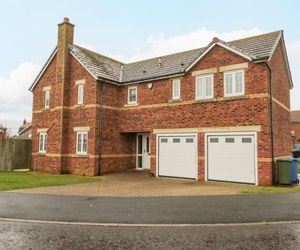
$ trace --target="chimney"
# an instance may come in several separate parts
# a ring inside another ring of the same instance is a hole
[[[23,120],[23,125],[27,124],[26,123],[26,119]]]
[[[58,49],[67,49],[69,44],[73,44],[74,32],[74,25],[69,22],[69,18],[67,17],[65,17],[62,23],[58,24]]]
[[[61,107],[67,106],[69,101],[70,77],[70,72],[71,56],[69,46],[73,44],[74,34],[74,25],[69,22],[69,18],[65,17],[62,23],[58,24],[58,38],[57,43],[56,66],[56,90],[55,94],[56,100],[56,105]],[[68,117],[65,110],[61,109],[55,120],[55,125],[58,132],[57,141],[59,144],[55,150],[55,153],[62,154],[67,153],[68,144],[66,142],[68,138],[66,136],[65,130],[68,125]],[[64,172],[65,163],[61,157],[57,163],[57,168],[60,168],[60,172]]]
[[[218,37],[214,37],[212,40],[213,43],[218,43],[220,41]]]
[[[58,32],[57,53],[57,59],[56,68],[57,82],[59,86],[60,84],[63,89],[62,90],[63,93],[65,88],[68,84],[69,78],[70,56],[69,49],[69,45],[73,45],[74,33],[74,25],[69,22],[69,18],[65,17],[62,23],[58,24]],[[62,97],[61,101],[61,105],[64,105],[64,97]]]

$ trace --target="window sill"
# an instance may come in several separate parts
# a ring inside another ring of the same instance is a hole
[[[78,158],[88,158],[89,157],[88,154],[84,154],[76,153],[75,157]]]
[[[38,152],[38,156],[46,156],[46,152]]]
[[[50,111],[50,107],[46,108],[41,109],[44,111]]]
[[[76,108],[82,108],[86,105],[84,104],[77,104],[73,106]]]
[[[130,104],[125,104],[124,107],[135,107],[139,105],[138,103],[134,103]]]
[[[181,102],[184,100],[180,99],[172,99],[167,102],[169,103],[176,103]]]
[[[207,98],[205,99],[196,99],[195,102],[200,103],[212,102],[218,100],[215,98]]]
[[[239,95],[235,96],[225,96],[221,98],[218,98],[218,100],[233,100],[240,99],[244,99],[247,97],[244,95]]]

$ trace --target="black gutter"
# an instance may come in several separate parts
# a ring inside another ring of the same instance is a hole
[[[102,137],[103,123],[103,87],[103,82],[100,82],[100,103],[99,114],[98,125],[99,129],[98,142],[98,147],[99,151],[98,158],[98,164],[97,171],[96,175],[101,175],[102,156],[102,141],[103,135]]]
[[[265,63],[269,71],[269,84],[270,106],[270,121],[271,125],[270,129],[271,143],[271,149],[272,167],[272,179],[273,185],[276,185],[277,179],[276,166],[275,162],[274,149],[274,139],[273,120],[273,109],[272,90],[272,71],[268,63],[266,61]]]

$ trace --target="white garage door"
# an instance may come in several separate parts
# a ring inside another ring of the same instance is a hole
[[[255,136],[252,134],[228,134],[224,135],[216,134],[211,135],[207,135],[207,176],[209,180],[214,180],[247,183],[255,184],[256,176],[255,165],[255,143]]]
[[[161,176],[175,177],[186,178],[191,178],[196,179],[196,135],[182,135],[174,136],[162,135],[158,137],[158,175]]]

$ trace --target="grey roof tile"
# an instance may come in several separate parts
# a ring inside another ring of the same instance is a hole
[[[76,45],[70,45],[70,49],[73,54],[79,59],[81,63],[85,65],[85,66],[94,76],[104,78],[118,82],[120,81],[120,75],[121,67],[123,63],[100,54]]]
[[[91,73],[96,77],[104,78],[113,81],[120,83],[134,82],[149,79],[153,79],[170,75],[184,73],[187,68],[205,51],[207,47],[195,49],[145,60],[126,64],[78,46],[76,45],[71,45],[70,50]],[[234,49],[250,57],[254,60],[267,59],[271,56],[279,38],[281,37],[282,31],[278,31],[228,42],[221,41],[221,42]],[[161,63],[159,66],[159,59]],[[121,74],[122,67],[123,69]]]

